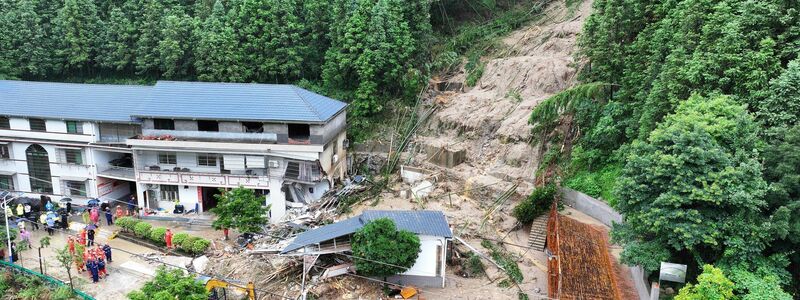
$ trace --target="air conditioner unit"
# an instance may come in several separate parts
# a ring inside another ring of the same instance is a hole
[[[280,166],[280,162],[276,160],[270,160],[269,163],[269,167],[272,168],[279,168]]]

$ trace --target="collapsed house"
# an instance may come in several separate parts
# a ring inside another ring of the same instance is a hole
[[[371,221],[382,218],[388,218],[393,220],[398,230],[406,230],[417,235],[420,240],[420,252],[415,264],[403,273],[387,278],[387,281],[401,285],[412,285],[424,287],[445,287],[445,263],[447,255],[447,247],[452,239],[453,235],[445,216],[441,211],[379,211],[375,210],[364,212],[360,215],[299,234],[292,242],[281,251],[281,255],[308,256],[315,256],[351,252],[351,246],[350,241],[354,233]]]

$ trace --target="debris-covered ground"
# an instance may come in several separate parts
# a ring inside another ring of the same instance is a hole
[[[590,11],[591,1],[567,9],[563,1],[553,1],[545,10],[546,15],[538,22],[513,33],[502,41],[507,46],[501,57],[487,61],[484,74],[475,87],[449,91],[431,91],[422,108],[438,107],[415,134],[398,165],[412,172],[394,172],[384,190],[345,210],[347,214],[340,214],[331,198],[343,201],[348,197],[328,197],[309,211],[295,212],[291,222],[271,227],[267,235],[255,238],[251,244],[243,248],[230,241],[211,258],[206,271],[219,276],[255,282],[259,299],[297,298],[303,285],[301,260],[276,254],[302,226],[314,227],[358,214],[367,209],[427,209],[444,211],[455,234],[491,260],[472,258],[473,252],[461,242],[453,241],[453,258],[448,263],[445,289],[422,289],[419,294],[426,299],[517,299],[520,290],[533,299],[547,296],[546,255],[528,247],[529,228],[518,226],[510,210],[533,189],[539,153],[532,141],[527,120],[532,108],[542,100],[574,84],[576,71],[573,57],[577,35]],[[309,294],[317,299],[374,299],[387,298],[380,283],[349,275],[317,280],[322,268],[339,262],[320,260],[305,279]],[[387,162],[385,155],[355,155],[353,162],[375,171]],[[351,187],[347,193],[357,193],[371,185],[368,181]],[[454,83],[464,82],[464,72],[442,80]],[[509,272],[521,275],[518,285],[509,280]],[[493,264],[499,260],[505,269],[520,269],[516,271],[503,270]]]

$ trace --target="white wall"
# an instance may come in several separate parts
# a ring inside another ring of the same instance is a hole
[[[406,275],[427,276],[432,277],[436,276],[437,272],[436,267],[437,257],[442,256],[440,259],[441,263],[441,275],[445,275],[444,271],[445,259],[442,252],[437,252],[437,246],[441,246],[444,252],[447,243],[443,237],[439,237],[423,235],[420,235],[420,253],[414,265],[402,274]]]
[[[202,200],[198,194],[198,186],[190,186],[178,185],[178,198],[180,203],[184,205],[184,206],[187,211],[195,208],[195,204],[199,202],[202,206]]]
[[[268,200],[271,206],[270,209],[270,219],[271,223],[276,223],[282,220],[286,213],[286,198],[285,194],[281,190],[282,180],[271,177],[270,180],[270,194]]]

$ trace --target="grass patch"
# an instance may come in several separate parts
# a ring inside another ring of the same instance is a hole
[[[503,249],[487,240],[483,240],[481,244],[484,248],[488,249],[493,260],[503,268],[508,278],[499,282],[498,286],[506,288],[507,287],[511,287],[514,283],[518,284],[522,282],[523,276],[519,267],[513,257]]]

